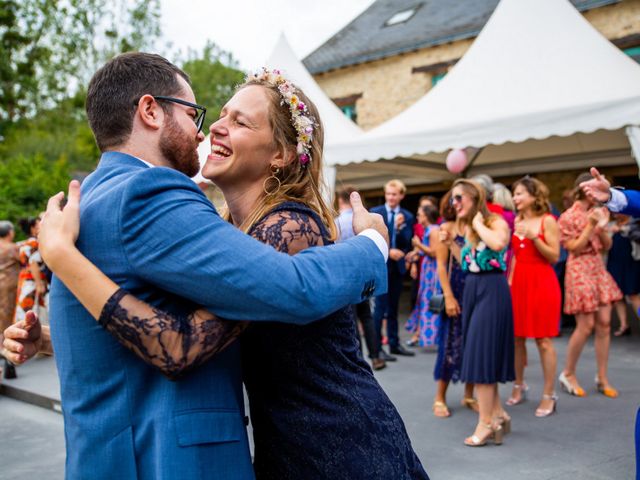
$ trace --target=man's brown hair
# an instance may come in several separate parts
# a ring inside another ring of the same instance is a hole
[[[86,102],[86,110],[89,124],[93,132],[99,149],[103,152],[119,145],[127,141],[132,131],[134,114],[138,100],[145,94],[167,96],[174,96],[181,93],[181,86],[178,80],[178,76],[189,82],[187,74],[160,55],[138,52],[131,52],[116,56],[99,69],[93,76],[89,84]],[[161,106],[166,112],[171,107],[162,101]]]

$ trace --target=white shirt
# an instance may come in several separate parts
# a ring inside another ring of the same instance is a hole
[[[628,200],[626,196],[618,189],[614,188],[610,189],[611,197],[609,201],[605,204],[608,209],[613,212],[618,212],[626,208],[628,204]]]

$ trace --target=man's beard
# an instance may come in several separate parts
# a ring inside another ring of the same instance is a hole
[[[190,177],[195,176],[199,171],[200,167],[197,149],[198,143],[196,138],[190,138],[179,126],[172,116],[168,116],[168,123],[160,142],[160,146],[161,152],[172,168],[181,172]]]

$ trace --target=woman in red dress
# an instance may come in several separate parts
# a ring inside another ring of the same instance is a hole
[[[569,341],[565,367],[559,378],[559,382],[568,393],[581,397],[587,396],[575,376],[576,366],[581,352],[588,338],[595,329],[595,338],[594,342],[597,365],[597,372],[595,380],[598,392],[613,399],[619,395],[609,382],[607,372],[610,338],[611,303],[622,299],[622,293],[605,267],[601,253],[611,247],[612,241],[606,230],[609,217],[608,210],[596,206],[579,187],[580,183],[590,179],[590,174],[584,173],[577,178],[575,184],[574,204],[559,217],[559,225],[562,243],[569,252],[566,268],[564,313],[576,315],[576,327]]]
[[[536,417],[546,417],[555,412],[557,397],[554,391],[554,383],[557,365],[557,355],[551,338],[558,335],[561,303],[561,293],[559,284],[552,266],[559,258],[560,249],[558,227],[554,218],[549,212],[548,189],[543,183],[533,178],[525,177],[514,183],[514,200],[518,213],[515,223],[515,232],[512,238],[512,247],[514,254],[514,266],[512,270],[511,286],[514,320],[515,348],[515,370],[516,378],[511,397],[506,401],[507,405],[517,405],[525,399],[528,388],[524,381],[524,372],[526,360],[526,338],[534,338],[540,355],[544,378],[544,386],[542,398],[535,412]]]

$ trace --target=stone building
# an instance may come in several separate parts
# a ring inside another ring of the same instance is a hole
[[[377,0],[368,9],[316,50],[304,59],[304,64],[330,98],[364,130],[369,130],[401,112],[427,93],[465,53],[485,24],[498,4],[498,0]],[[640,0],[572,0],[573,4],[596,29],[628,55],[640,63]],[[565,171],[537,175],[540,179],[548,183],[558,202],[561,192],[570,186],[578,171]],[[637,186],[638,172],[636,164],[609,167],[604,170],[617,183]],[[412,185],[410,193],[442,192],[447,185]],[[499,180],[508,184],[516,178],[505,177]],[[380,191],[372,191],[367,194],[376,197]]]

